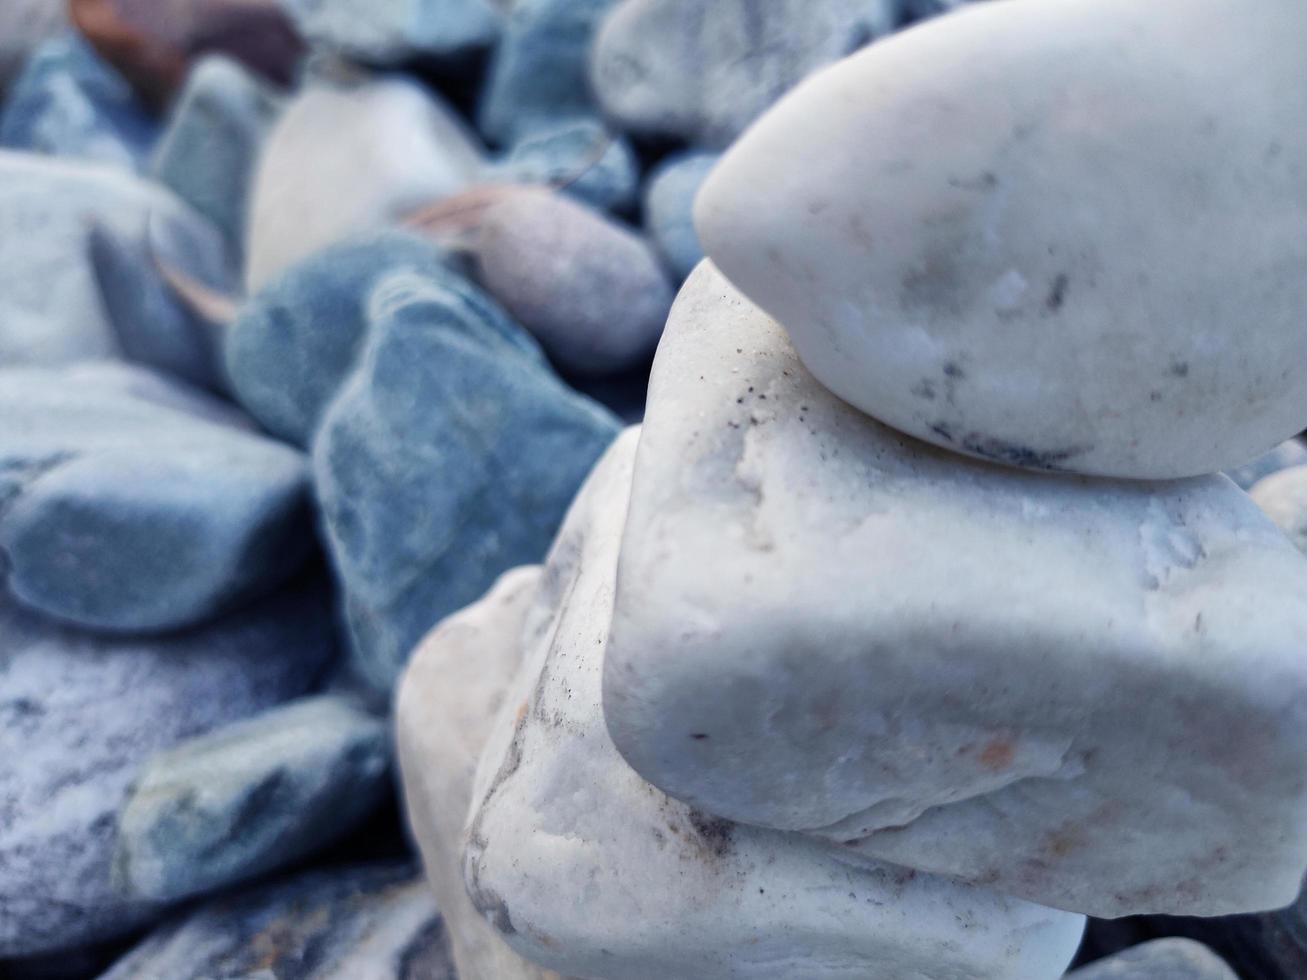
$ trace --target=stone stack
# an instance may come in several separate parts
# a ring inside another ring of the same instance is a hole
[[[419,649],[398,694],[399,744],[410,815],[453,936],[460,977],[721,978],[1057,980],[1071,964],[1085,915],[1228,915],[1292,903],[1307,867],[1307,562],[1222,469],[1246,463],[1304,427],[1307,399],[1294,369],[1302,354],[1304,197],[1284,183],[1307,159],[1299,128],[1307,96],[1289,84],[1307,14],[1291,0],[1275,0],[1252,26],[1225,0],[1069,0],[1057,5],[984,4],[879,44],[800,85],[729,150],[698,198],[697,222],[707,253],[674,304],[653,369],[645,423],[610,447],[573,505],[545,566],[509,574],[478,604],[444,621]],[[1153,101],[1138,100],[1146,77],[1169,79]],[[1032,39],[1075,38],[1076,56]]]

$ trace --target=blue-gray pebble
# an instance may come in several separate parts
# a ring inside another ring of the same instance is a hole
[[[1231,967],[1205,946],[1187,939],[1170,938],[1158,940],[1134,947],[1086,966],[1067,975],[1066,980],[1240,980]]]
[[[698,191],[721,156],[715,153],[690,151],[672,156],[663,162],[650,176],[646,185],[644,203],[644,219],[646,229],[667,265],[679,281],[683,281],[705,256],[693,223],[693,204]]]
[[[554,186],[571,196],[602,210],[624,212],[633,208],[638,193],[640,169],[634,150],[626,137],[613,133],[596,119],[577,119],[536,129],[513,146],[506,156],[492,165],[487,176],[489,180]]]

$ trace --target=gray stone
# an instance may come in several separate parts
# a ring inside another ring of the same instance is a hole
[[[1307,445],[1299,438],[1295,437],[1240,467],[1226,471],[1226,475],[1245,491],[1249,490],[1262,479],[1286,468],[1307,464]]]
[[[699,145],[723,148],[739,135],[748,124],[806,76],[892,29],[895,18],[895,0],[718,0],[626,0],[612,10],[596,35],[591,74],[593,89],[603,109],[619,129],[646,136],[680,138]]]
[[[212,326],[181,308],[159,273],[156,262],[165,262],[196,280],[216,287],[231,284],[226,246],[215,229],[166,190],[112,168],[70,161],[48,160],[32,154],[0,151],[0,364],[52,364],[123,356],[167,370],[195,383],[213,387],[220,386],[217,343]]]
[[[533,341],[481,292],[454,274],[430,275],[403,270],[379,280],[366,301],[368,332],[351,373],[326,411],[313,446],[315,484],[333,559],[344,590],[356,668],[376,689],[388,692],[416,643],[437,621],[479,597],[503,570],[540,560],[585,473],[618,431],[610,413],[566,387],[552,372]]]
[[[4,583],[11,595],[32,609],[83,627],[113,631],[162,631],[194,624],[280,585],[298,568],[314,546],[307,463],[302,454],[257,434],[219,422],[213,412],[193,408],[200,396],[137,367],[94,363],[57,369],[13,368],[0,371],[0,544]],[[175,388],[172,398],[159,399],[158,388]]]
[[[187,741],[152,758],[134,785],[119,819],[114,877],[124,892],[134,898],[171,902],[239,883],[297,861],[354,830],[381,802],[389,789],[390,738],[387,724],[340,695],[324,695],[293,702]]]
[[[3,97],[6,88],[23,67],[32,51],[44,40],[60,33],[67,21],[66,4],[61,0],[7,0],[0,10],[0,97]]]
[[[314,44],[368,64],[392,64],[418,59],[456,59],[492,44],[499,36],[503,18],[500,0],[285,0],[288,8],[305,37]]]
[[[1214,915],[1279,907],[1296,896],[1307,864],[1307,659],[1307,562],[1246,496],[1222,476],[1160,482],[1076,479],[985,464],[909,439],[838,400],[804,369],[783,331],[705,262],[682,290],[655,362],[605,665],[608,730],[628,763],[665,792],[727,820],[808,833],[847,861],[876,860],[966,880],[1046,905],[1110,918],[1135,913]]]
[[[594,34],[602,17],[614,6],[614,0],[515,0],[503,37],[494,54],[479,115],[480,129],[489,140],[511,145],[539,127],[548,127],[562,121],[596,114],[588,76],[589,60]]]
[[[420,849],[427,874],[445,922],[460,980],[547,980],[558,975],[520,959],[473,905],[465,888],[462,869],[463,829],[472,798],[476,765],[490,734],[495,716],[521,664],[523,625],[541,580],[541,568],[532,565],[505,573],[482,599],[442,621],[418,646],[400,684],[396,700],[396,737],[409,825]]]
[[[482,286],[540,341],[555,363],[572,372],[591,375],[616,373],[645,361],[655,348],[674,294],[661,264],[651,247],[632,230],[560,194],[541,188],[526,188],[506,193],[483,211],[473,245],[475,275]]]
[[[299,589],[247,608],[205,629],[154,639],[112,639],[57,627],[0,598],[0,742],[5,748],[0,769],[0,958],[54,953],[122,935],[146,923],[160,911],[157,905],[124,897],[114,887],[111,871],[116,816],[142,764],[158,751],[311,690],[333,655],[331,616],[320,590]]]
[[[132,170],[143,170],[159,133],[158,124],[136,99],[130,85],[74,31],[41,43],[13,85],[0,116],[0,147],[109,164]]]
[[[371,865],[319,871],[213,901],[155,932],[104,975],[100,980],[291,980],[457,980],[444,939],[442,922],[425,884],[408,865]]]
[[[283,101],[275,89],[237,61],[216,54],[202,59],[189,73],[152,162],[152,175],[219,228],[235,251],[243,247],[247,212],[255,168],[262,146],[281,109]]]
[[[1035,906],[971,887],[889,866],[854,869],[801,837],[730,824],[671,799],[646,783],[622,761],[605,730],[601,684],[620,540],[639,434],[631,429],[613,445],[582,488],[556,541],[518,641],[524,647],[523,664],[502,702],[477,771],[465,837],[464,875],[471,899],[519,955],[577,976],[630,980],[750,978],[754,980],[1054,980],[1062,975],[1079,942],[1084,918]]]
[[[977,2],[977,0],[901,0],[903,16],[912,21],[917,21],[956,11],[970,3]]]
[[[1187,939],[1162,939],[1134,947],[1067,974],[1067,980],[1240,980],[1231,967],[1205,946]]]
[[[703,259],[704,253],[693,223],[693,208],[695,197],[709,173],[720,158],[719,154],[691,151],[668,158],[648,177],[644,199],[644,225],[668,266],[679,280],[684,280]]]
[[[482,149],[456,112],[429,89],[400,75],[345,83],[313,78],[294,97],[270,134],[261,155],[251,199],[247,239],[246,281],[249,292],[257,291],[295,263],[332,244],[394,224],[411,213],[462,190],[480,176],[484,162]]]
[[[579,120],[535,130],[514,145],[507,155],[487,170],[486,180],[551,185],[573,197],[602,210],[625,211],[633,207],[639,186],[639,165],[629,141],[623,136],[611,133],[599,122],[592,119]]]

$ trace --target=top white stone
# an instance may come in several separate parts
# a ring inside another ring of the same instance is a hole
[[[1135,478],[1183,477],[1228,468],[1266,450],[1307,425],[1307,333],[1301,326],[1307,303],[1307,136],[1302,41],[1307,35],[1307,6],[1299,0],[1263,0],[1253,18],[1238,0],[1063,0],[1057,3],[985,3],[884,40],[800,85],[741,138],[707,182],[696,208],[705,251],[733,283],[786,327],[808,369],[833,392],[894,428],[955,451],[1023,467]]]

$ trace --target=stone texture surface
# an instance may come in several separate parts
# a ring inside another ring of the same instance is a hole
[[[467,894],[462,871],[463,831],[471,801],[477,762],[491,731],[493,720],[522,661],[522,629],[542,577],[539,566],[528,566],[505,573],[482,599],[444,620],[422,641],[409,663],[396,696],[397,744],[409,825],[420,849],[426,873],[442,913],[460,980],[548,980],[559,977],[518,957],[476,909]]]
[[[309,691],[334,654],[330,614],[320,591],[306,588],[262,602],[203,630],[154,639],[111,639],[56,627],[0,599],[0,741],[6,752],[0,771],[0,958],[59,952],[128,933],[158,914],[159,906],[121,896],[113,884],[111,869],[116,815],[142,765],[154,752]]]
[[[1307,636],[1307,564],[1247,497],[1221,476],[1154,484],[1034,474],[973,461],[903,437],[834,398],[804,369],[781,329],[706,263],[691,277],[672,313],[655,366],[623,552],[604,696],[609,728],[624,757],[652,783],[708,812],[745,822],[810,833],[849,860],[876,859],[968,880],[1044,904],[1106,917],[1142,912],[1212,915],[1277,907],[1295,897],[1307,862],[1305,664],[1297,653]]]
[[[249,291],[257,291],[294,263],[345,238],[390,224],[431,202],[460,191],[479,175],[483,163],[481,150],[452,109],[445,106],[431,90],[395,75],[349,85],[312,80],[294,97],[266,142],[255,181],[250,212],[246,278]]]
[[[982,3],[874,45],[797,90],[731,149],[698,198],[698,225],[708,255],[745,294],[785,325],[808,369],[836,394],[894,428],[951,450],[1015,466],[1132,478],[1185,477],[1237,466],[1304,428],[1307,410],[1295,367],[1307,353],[1297,313],[1307,302],[1307,281],[1297,273],[1307,259],[1307,195],[1298,174],[1307,163],[1307,133],[1296,123],[1307,111],[1297,40],[1307,29],[1307,8],[1294,0],[1271,0],[1252,18],[1230,0],[1075,0],[1058,4]]]
[[[705,256],[693,221],[693,205],[698,192],[709,173],[721,158],[719,154],[687,150],[664,161],[650,176],[646,184],[644,196],[644,221],[649,233],[668,266],[680,282],[684,280]]]
[[[446,59],[459,57],[488,46],[496,40],[502,27],[504,5],[497,0],[284,0],[305,36],[314,44],[366,63],[391,64],[427,58]]]
[[[196,63],[181,91],[151,165],[152,175],[220,229],[233,249],[243,248],[251,186],[263,144],[281,109],[283,101],[276,90],[238,62],[221,55],[212,55]]]
[[[1252,499],[1294,544],[1302,553],[1307,554],[1307,465],[1290,467],[1267,476],[1254,485],[1249,492]]]
[[[0,14],[0,94],[2,94],[25,64],[31,52],[44,40],[57,35],[66,23],[65,4],[60,0],[8,0]]]
[[[507,154],[487,170],[486,180],[494,182],[544,184],[553,186],[572,197],[602,210],[627,211],[634,205],[639,183],[639,163],[628,139],[607,130],[603,124],[593,119],[581,119],[536,129],[512,146]]]
[[[382,864],[316,871],[214,901],[158,930],[105,974],[100,980],[214,980],[220,978],[295,980],[457,980],[444,939],[443,924],[426,886],[409,866]]]
[[[114,871],[118,886],[135,898],[172,902],[235,884],[291,864],[352,832],[383,800],[389,788],[390,740],[387,724],[341,695],[324,695],[295,701],[182,743],[152,758],[134,784],[119,818]]]
[[[108,164],[132,171],[143,169],[158,136],[158,124],[137,101],[127,81],[101,59],[90,45],[73,31],[40,44],[11,88],[0,115],[0,147]]]
[[[813,71],[849,53],[890,29],[894,22],[895,0],[713,0],[625,0],[607,16],[595,37],[591,68],[592,87],[603,109],[620,129],[650,137],[672,137],[707,146],[726,146],[778,98]]]
[[[605,732],[601,694],[602,668],[621,533],[639,434],[629,429],[600,462],[573,506],[550,555],[539,592],[523,628],[524,663],[499,713],[477,771],[465,853],[465,880],[473,902],[517,951],[544,965],[577,975],[627,980],[673,977],[832,980],[1003,980],[1052,980],[1062,974],[1079,941],[1083,919],[902,869],[849,867],[802,837],[738,826],[707,816],[658,792],[624,764]]]
[[[1068,974],[1067,980],[1240,980],[1231,968],[1210,950],[1198,943],[1183,939],[1164,939],[1141,945],[1096,962]]]
[[[0,371],[0,547],[4,584],[11,595],[35,611],[88,628],[129,632],[170,630],[200,622],[281,584],[301,565],[314,547],[307,460],[290,448],[222,421],[196,393],[136,367],[96,363],[56,369],[14,368]]]
[[[484,288],[536,337],[553,360],[563,368],[580,374],[610,374],[631,368],[649,357],[656,345],[672,299],[672,289],[654,251],[634,231],[558,193],[540,188],[523,188],[507,194],[483,211],[474,247],[475,275]]]
[[[164,261],[199,281],[214,285],[226,283],[230,274],[225,246],[217,232],[167,191],[115,169],[76,162],[47,160],[32,154],[0,151],[0,363],[47,365],[123,355],[165,369],[195,383],[217,386],[215,341],[208,326],[174,306],[154,263]]]

